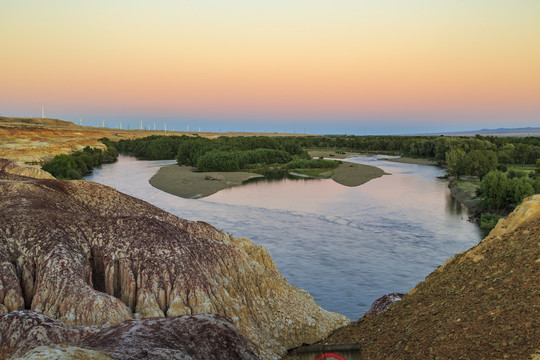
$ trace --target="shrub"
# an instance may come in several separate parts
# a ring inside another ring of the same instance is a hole
[[[488,232],[492,230],[496,225],[501,216],[491,213],[484,213],[481,215],[480,222],[480,227],[483,231]]]
[[[510,179],[518,178],[522,178],[527,176],[527,172],[519,170],[510,169],[507,174],[507,177]]]
[[[50,163],[43,165],[42,169],[52,174],[55,178],[60,179],[80,179],[82,176],[74,159],[70,156],[65,154],[56,155]]]
[[[69,155],[66,154],[56,155],[51,162],[44,165],[42,169],[51,173],[55,178],[68,180],[73,179],[79,179],[83,176],[90,173],[94,167],[106,163],[111,163],[116,161],[118,154],[115,147],[111,145],[112,143],[106,138],[100,140],[107,146],[107,150],[103,152],[101,149],[90,148],[89,146],[85,147],[82,151],[77,151]]]

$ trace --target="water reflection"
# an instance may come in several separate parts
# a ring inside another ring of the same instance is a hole
[[[329,180],[298,180],[286,179],[269,182],[253,182],[243,186],[224,190],[200,200],[183,199],[157,190],[148,183],[149,178],[162,166],[174,163],[174,161],[140,161],[127,157],[121,157],[118,162],[96,169],[89,179],[114,187],[121,191],[149,202],[181,217],[192,220],[202,220],[238,237],[247,237],[268,250],[282,274],[293,284],[309,291],[320,305],[328,310],[340,312],[355,320],[364,312],[375,299],[388,292],[406,292],[448,258],[480,241],[479,227],[467,221],[467,211],[450,197],[446,182],[436,179],[444,172],[437,167],[396,163],[381,161],[376,157],[358,157],[349,161],[379,166],[392,175],[386,175],[357,187],[346,187]]]

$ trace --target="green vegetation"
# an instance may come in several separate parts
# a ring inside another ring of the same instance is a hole
[[[493,228],[494,228],[501,216],[496,214],[490,213],[482,213],[480,219],[480,227],[484,232],[488,232]]]
[[[107,146],[107,150],[103,151],[101,149],[86,147],[83,150],[77,151],[69,155],[65,154],[56,155],[53,160],[43,165],[42,169],[50,173],[58,179],[64,179],[68,180],[75,179],[80,179],[91,172],[95,166],[105,163],[111,163],[116,161],[118,153],[112,142],[107,138],[103,138],[99,140]]]
[[[256,137],[221,137],[215,140],[200,137],[176,136],[150,136],[150,137],[133,140],[121,140],[116,146],[120,152],[128,153],[144,159],[171,159],[176,158],[179,165],[184,165],[196,167],[201,171],[232,171],[247,170],[265,174],[287,173],[286,170],[303,166],[308,167],[315,167],[306,150],[301,147],[298,138]],[[316,168],[331,168],[336,166],[332,161],[316,160]]]
[[[323,178],[328,178],[332,176],[333,172],[328,170],[335,169],[342,161],[331,160],[315,159],[297,159],[290,162],[285,167],[290,171],[312,177]]]
[[[270,164],[285,164],[292,160],[291,155],[287,152],[279,150],[261,148],[253,150],[212,150],[199,157],[196,164],[198,169],[202,171],[235,171],[247,169],[260,168]]]
[[[128,154],[144,160],[161,160],[174,159],[178,152],[178,147],[185,141],[191,138],[185,135],[181,136],[163,136],[153,135],[146,137],[137,139],[125,140],[121,140],[113,144],[118,151],[118,152]]]
[[[540,178],[535,179],[527,177],[515,177],[511,178],[501,171],[496,170],[488,173],[481,182],[477,193],[482,198],[481,207],[482,212],[488,212],[500,214],[506,214],[523,201],[527,197],[540,192]]]
[[[486,137],[478,135],[474,137],[386,136],[314,136],[292,137],[223,137],[213,140],[199,137],[177,136],[155,136],[134,140],[122,140],[114,145],[118,150],[145,159],[177,159],[178,164],[193,166],[205,171],[227,171],[248,170],[271,176],[291,171],[318,176],[336,167],[338,163],[320,159],[311,159],[305,149],[333,149],[340,152],[348,151],[366,153],[381,153],[434,160],[441,166],[445,166],[448,175],[458,180],[465,176],[478,178],[478,186],[472,181],[470,186],[478,188],[477,194],[482,200],[478,217],[485,213],[503,216],[527,196],[540,192],[540,137]],[[484,225],[494,223],[484,219]]]

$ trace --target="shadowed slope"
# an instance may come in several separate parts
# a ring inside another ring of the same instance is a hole
[[[540,349],[540,194],[527,199],[506,219],[500,221],[494,230],[477,246],[450,259],[389,309],[373,316],[365,318],[337,331],[324,342],[329,344],[360,342],[363,346],[362,355],[367,359],[429,359],[493,359],[498,358],[527,359]]]
[[[109,327],[69,326],[32,311],[19,311],[0,316],[0,326],[2,333],[0,340],[0,359],[16,357],[20,359],[133,359],[221,359],[254,360],[259,359],[248,346],[249,342],[227,318],[216,314],[208,314],[169,318],[137,319],[130,320]]]

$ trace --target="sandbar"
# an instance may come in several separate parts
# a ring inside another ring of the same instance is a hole
[[[193,167],[173,165],[162,167],[149,181],[151,185],[161,190],[171,194],[185,198],[192,199],[202,198],[213,194],[221,190],[232,187],[242,185],[243,182],[252,178],[263,177],[263,175],[246,172],[201,172]],[[358,186],[386,174],[383,170],[372,166],[360,164],[344,162],[334,169],[325,174],[338,183],[350,187]]]
[[[193,199],[205,197],[215,193],[223,189],[241,185],[245,181],[252,178],[263,177],[262,175],[245,172],[201,172],[193,167],[173,165],[162,167],[149,181],[151,185],[161,190],[174,195],[189,199]]]
[[[343,162],[333,170],[333,174],[331,178],[338,183],[345,186],[353,187],[361,185],[373,179],[389,174],[384,172],[382,169],[373,166],[355,163]]]

